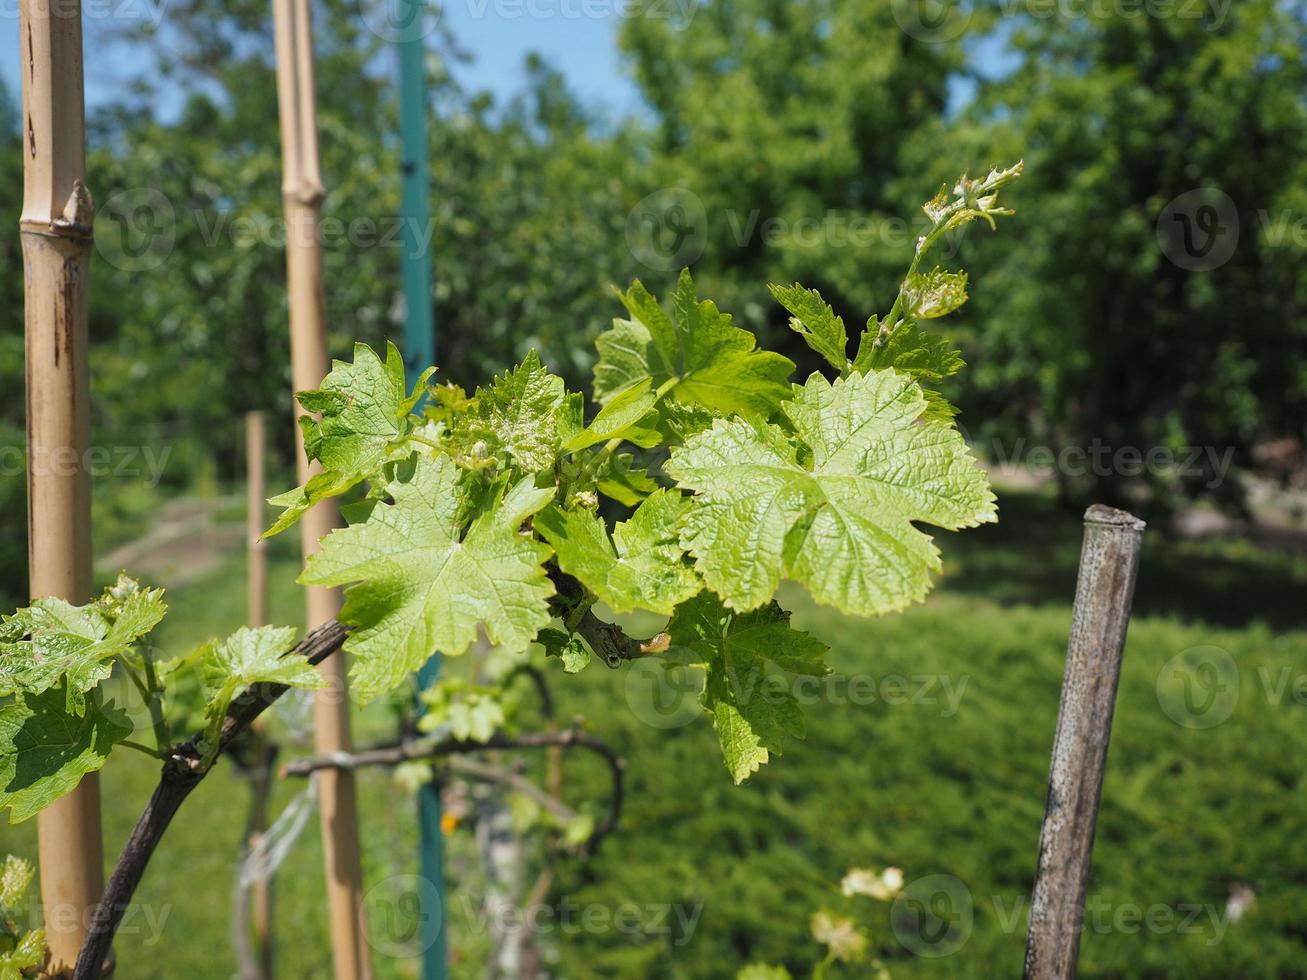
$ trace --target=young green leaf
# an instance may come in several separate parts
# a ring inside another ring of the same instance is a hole
[[[961,370],[965,365],[960,352],[950,342],[913,322],[901,323],[881,344],[877,344],[877,328],[874,319],[862,339],[853,368],[862,373],[891,368],[921,383],[928,404],[922,418],[948,423],[956,413],[956,409],[929,385],[937,384]]]
[[[891,370],[829,381],[815,374],[785,407],[799,441],[795,446],[777,426],[753,427],[741,421],[721,422],[673,452],[664,470],[681,485],[697,492],[683,538],[706,582],[732,609],[749,610],[769,600],[783,575],[804,583],[817,601],[862,616],[894,611],[924,597],[939,566],[938,551],[914,520],[953,530],[995,519],[994,497],[983,474],[954,427],[920,420],[927,403],[918,385]]]
[[[207,695],[205,743],[205,762],[211,762],[218,749],[218,738],[229,704],[238,693],[256,683],[270,683],[309,689],[319,689],[327,685],[322,676],[302,655],[290,654],[298,632],[292,627],[265,626],[256,628],[243,627],[222,641],[208,644],[198,653],[197,662]]]
[[[0,643],[0,695],[21,691],[40,693],[53,688],[66,678],[67,711],[82,715],[86,704],[85,694],[110,675],[113,659],[129,652],[133,644],[156,626],[166,613],[162,590],[144,590],[133,588],[116,597],[110,590],[94,602],[78,607],[58,598],[41,598],[4,619],[3,635],[12,639]]]
[[[945,339],[914,323],[901,326],[890,334],[882,345],[876,346],[874,331],[868,330],[854,363],[854,369],[863,374],[881,370],[892,369],[921,383],[937,383],[955,374],[966,365],[959,351]]]
[[[679,606],[667,627],[672,646],[680,661],[703,664],[707,670],[703,702],[712,715],[726,765],[736,783],[741,782],[768,761],[770,753],[780,754],[783,736],[804,737],[804,723],[798,702],[783,675],[769,674],[767,662],[791,674],[821,676],[830,671],[823,661],[826,645],[789,625],[789,614],[773,602],[751,612],[737,613],[726,608],[718,597],[706,591]]]
[[[356,626],[345,645],[355,658],[350,677],[354,691],[365,700],[395,687],[437,650],[447,655],[461,654],[474,641],[478,625],[483,623],[491,640],[513,650],[523,650],[550,619],[548,600],[554,591],[542,566],[552,550],[518,531],[523,521],[551,500],[554,488],[537,489],[526,478],[461,532],[469,501],[457,468],[447,456],[419,457],[411,478],[393,482],[387,489],[394,503],[379,503],[366,522],[332,532],[309,562],[300,580],[307,584],[344,585],[350,582],[341,619]]]
[[[488,741],[506,721],[501,689],[492,685],[472,684],[459,677],[444,677],[420,695],[428,710],[419,721],[419,731],[432,732],[447,726],[450,734],[458,740],[481,742]]]
[[[634,507],[659,488],[658,483],[644,470],[636,466],[633,456],[627,453],[614,454],[606,458],[597,476],[597,488],[601,493],[626,506]]]
[[[946,272],[937,267],[929,273],[911,273],[901,286],[904,296],[903,314],[906,320],[929,319],[945,316],[961,307],[967,300],[967,274],[963,272]]]
[[[302,408],[320,417],[301,416],[300,421],[306,455],[322,464],[323,470],[304,485],[269,499],[271,504],[286,508],[263,537],[275,535],[295,524],[303,513],[319,501],[341,494],[363,481],[377,475],[395,445],[408,432],[408,417],[421,395],[434,368],[423,373],[410,394],[405,386],[403,359],[395,345],[388,343],[385,363],[367,344],[355,344],[353,363],[336,360],[319,389],[297,393]]]
[[[659,444],[660,436],[654,424],[656,418],[652,414],[658,399],[652,389],[652,379],[646,378],[621,392],[608,402],[585,429],[566,441],[563,448],[570,452],[576,452],[612,438],[620,438],[645,449]]]
[[[44,928],[36,928],[12,937],[12,948],[0,950],[0,980],[29,980],[40,975],[39,971],[47,958],[47,948]]]
[[[35,875],[35,869],[29,862],[12,855],[7,855],[3,867],[0,871],[0,919],[7,919],[22,911],[22,900]]]
[[[541,630],[536,639],[544,648],[547,657],[556,657],[560,659],[565,673],[573,674],[582,671],[591,661],[591,651],[578,636],[553,628],[546,628]]]
[[[743,416],[764,421],[790,395],[788,379],[795,365],[780,354],[757,349],[755,335],[732,325],[730,315],[720,312],[711,301],[699,302],[689,270],[682,272],[672,298],[673,313],[670,317],[637,279],[620,298],[630,314],[630,320],[614,320],[614,327],[599,337],[594,386],[595,399],[605,405],[626,389],[649,378],[656,392],[665,392],[664,398],[723,417]]]
[[[800,334],[812,349],[823,356],[835,369],[842,372],[847,368],[847,332],[843,321],[821,297],[817,290],[808,290],[798,283],[791,286],[769,284],[769,289],[773,297],[792,314],[789,323],[791,329]]]
[[[66,691],[55,688],[38,693],[20,692],[16,698],[0,707],[0,809],[9,807],[11,823],[20,823],[76,787],[84,775],[101,769],[114,745],[132,733],[134,727],[126,715],[109,704],[102,705],[93,697],[87,700],[80,716],[69,712]]]
[[[679,541],[679,523],[689,507],[688,497],[661,489],[641,503],[629,520],[616,524],[611,540],[603,520],[589,510],[548,507],[535,518],[534,528],[554,547],[560,569],[576,578],[617,613],[642,609],[669,615],[677,605],[703,588],[692,568],[684,562],[684,550]]]
[[[553,466],[560,448],[558,416],[565,403],[564,382],[546,370],[533,349],[520,366],[497,377],[488,388],[478,388],[472,409],[454,421],[450,431],[451,452],[457,457],[470,455],[485,458],[497,458],[524,473],[540,472]]]
[[[29,862],[9,854],[0,873],[0,980],[22,980],[36,976],[46,957],[44,929],[26,930],[21,923],[28,910],[24,906],[23,899],[36,871]]]

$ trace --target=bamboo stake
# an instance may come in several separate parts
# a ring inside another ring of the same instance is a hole
[[[1075,977],[1085,896],[1119,676],[1139,560],[1144,522],[1125,512],[1096,504],[1086,512],[1084,536],[1060,707],[1053,748],[1049,790],[1040,843],[1038,866],[1032,897],[1024,976],[1027,980],[1070,980]]]
[[[265,489],[264,466],[265,444],[263,412],[251,411],[246,414],[247,471],[247,532],[248,624],[253,627],[267,624],[267,542],[259,538],[265,529]]]
[[[325,189],[320,173],[317,141],[312,38],[308,0],[273,0],[278,96],[282,141],[293,384],[297,390],[315,389],[328,371],[325,336],[325,306],[318,224]],[[320,783],[319,792],[335,971],[338,980],[367,980],[372,973],[364,942],[362,875],[358,841],[357,802],[352,774],[338,770]],[[350,742],[347,692],[343,654],[335,654],[320,666],[330,686],[316,695],[314,704],[315,746],[320,753],[348,751]],[[305,514],[301,522],[304,559],[317,550],[320,541],[338,522],[338,512],[333,502],[323,502]],[[340,608],[339,592],[329,588],[307,587],[307,614],[309,628],[333,620]],[[317,470],[305,457],[302,434],[296,426],[298,472],[302,484]]]
[[[257,627],[267,624],[267,542],[261,539],[265,524],[265,441],[263,412],[251,411],[246,414],[247,475],[248,625]],[[260,880],[252,885],[249,895],[241,901],[248,901],[248,915],[252,922],[257,959],[248,953],[241,959],[244,976],[271,980],[274,972],[274,952],[272,928],[272,881]],[[247,842],[248,853],[257,849],[267,828],[267,810],[275,748],[267,740],[265,726],[260,718],[250,726],[255,736],[255,768],[250,774],[252,795]],[[241,939],[248,942],[248,932],[243,930]]]
[[[21,0],[20,21],[24,142],[24,194],[20,228],[25,269],[25,310],[30,596],[58,596],[76,603],[88,601],[91,587],[90,481],[85,462],[89,439],[87,328],[87,293],[93,205],[86,188],[81,13],[79,0],[60,5]],[[61,975],[73,967],[104,884],[98,777],[85,776],[77,788],[40,813],[38,820],[40,873],[52,975]]]

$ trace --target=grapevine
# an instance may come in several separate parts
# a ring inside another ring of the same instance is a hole
[[[341,617],[299,641],[290,627],[245,628],[181,657],[163,659],[144,641],[166,613],[164,594],[124,577],[86,606],[42,598],[0,622],[0,804],[14,822],[29,818],[103,765],[116,745],[156,755],[165,765],[154,818],[167,785],[180,786],[171,812],[242,729],[287,688],[322,684],[314,665],[344,644],[352,692],[366,702],[403,686],[434,651],[459,657],[483,634],[508,657],[542,648],[567,673],[639,659],[703,672],[702,698],[731,777],[741,783],[805,729],[798,701],[784,687],[761,683],[770,674],[824,675],[826,644],[795,627],[775,596],[782,580],[797,582],[819,603],[859,617],[894,612],[924,598],[940,568],[939,552],[922,525],[952,531],[996,520],[995,499],[941,389],[964,365],[960,352],[928,326],[966,301],[966,273],[922,268],[931,249],[953,228],[1010,214],[997,197],[1023,170],[1019,164],[943,190],[923,207],[929,223],[887,315],[869,317],[852,353],[847,325],[816,292],[799,285],[769,287],[795,330],[831,369],[794,384],[794,362],[769,350],[698,292],[689,271],[682,272],[665,308],[638,280],[618,296],[627,313],[598,338],[593,392],[599,410],[586,421],[585,400],[535,355],[471,393],[426,374],[409,389],[398,350],[355,345],[352,361],[336,361],[317,390],[298,393],[305,450],[322,472],[271,501],[282,511],[267,535],[283,533],[317,502],[348,494],[344,526],[326,536],[299,576],[305,584],[346,587]],[[114,671],[129,680],[149,710],[148,742],[105,692]],[[133,838],[145,852],[105,897],[111,905],[133,889],[158,833],[147,813]],[[206,695],[193,736],[176,741],[191,715],[180,710],[179,679],[189,672]],[[667,618],[661,631],[634,638],[606,615],[637,611]],[[494,738],[494,710],[482,707],[476,736]],[[112,932],[113,913],[101,907],[96,924]]]

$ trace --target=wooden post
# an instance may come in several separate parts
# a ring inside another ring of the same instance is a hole
[[[260,538],[267,525],[265,519],[265,434],[263,412],[250,410],[246,415],[247,466],[247,549],[248,625],[257,627],[267,624],[267,542]],[[248,897],[256,955],[242,957],[242,971],[245,976],[271,980],[274,974],[274,952],[272,926],[272,881],[260,880],[252,884]],[[255,741],[254,769],[250,774],[252,795],[247,842],[247,854],[258,847],[267,828],[267,807],[276,752],[276,748],[268,742],[262,718],[250,725]]]
[[[273,0],[277,83],[284,170],[283,193],[285,210],[293,385],[297,391],[316,388],[328,371],[325,335],[325,305],[318,223],[325,191],[318,159],[311,22],[308,0]],[[353,774],[339,769],[318,783],[335,971],[338,980],[368,980],[371,969],[364,942],[362,877],[358,840],[358,819]],[[314,707],[315,747],[320,753],[350,750],[348,700],[343,653],[336,653],[320,665],[330,686],[317,694]],[[304,560],[318,549],[320,540],[338,524],[338,509],[331,500],[313,507],[301,520]],[[335,618],[340,608],[339,592],[331,588],[307,587],[307,617],[309,629]],[[297,461],[301,484],[319,470],[306,459],[300,429],[296,426]]]
[[[25,316],[30,596],[59,596],[77,604],[89,600],[91,588],[90,481],[86,463],[89,435],[87,331],[87,286],[94,206],[85,186],[85,146],[81,13],[79,0],[61,4],[21,0],[20,16],[23,116],[24,194],[20,225],[25,271]],[[40,878],[53,976],[72,970],[87,932],[90,910],[97,904],[104,884],[98,777],[86,775],[76,789],[38,814]]]
[[[247,469],[247,553],[248,623],[251,627],[267,624],[267,542],[259,538],[267,526],[265,522],[265,482],[264,469],[265,441],[263,412],[250,410],[246,415]]]
[[[1049,788],[1032,899],[1024,975],[1027,980],[1068,980],[1075,977],[1085,896],[1117,688],[1139,561],[1144,522],[1125,512],[1096,504],[1086,511],[1084,536],[1059,714],[1054,740]]]

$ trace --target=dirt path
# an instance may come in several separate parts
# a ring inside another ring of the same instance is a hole
[[[97,572],[110,575],[124,569],[143,580],[176,588],[203,578],[244,545],[245,521],[221,520],[221,514],[231,514],[239,499],[233,496],[212,498],[183,498],[171,501],[162,507],[150,532],[99,557],[96,562]]]

